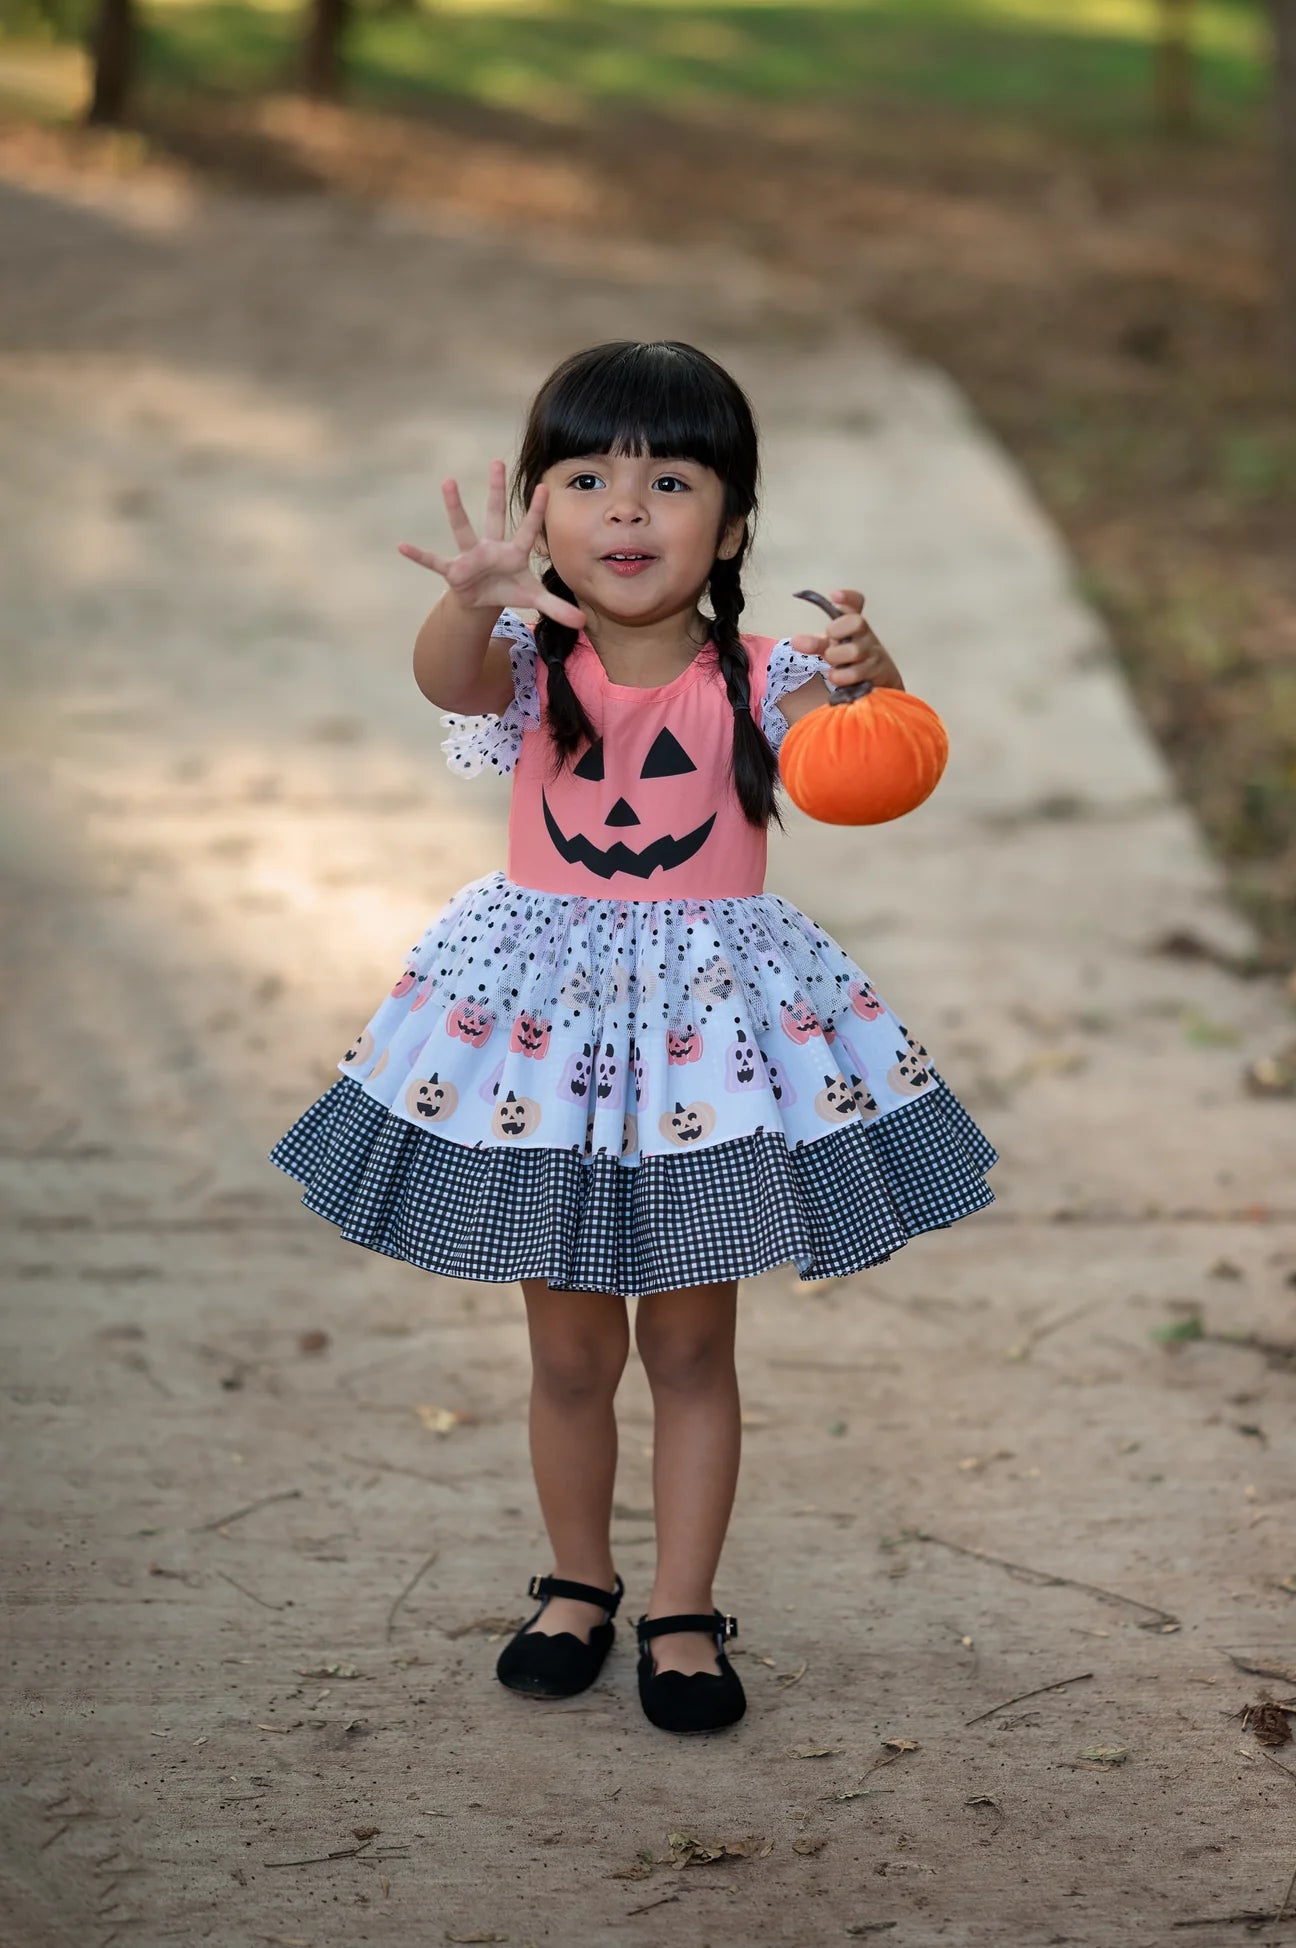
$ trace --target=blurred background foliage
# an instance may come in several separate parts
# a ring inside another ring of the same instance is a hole
[[[724,243],[781,267],[851,316],[875,320],[952,373],[1021,463],[1068,538],[1086,591],[1108,619],[1141,706],[1265,940],[1264,966],[1296,957],[1296,0],[830,0],[825,4],[765,4],[754,0],[1,0],[0,111],[11,155],[26,133],[77,148],[87,167],[143,167],[154,156],[244,189],[421,197],[493,226],[546,224],[627,239]]]
[[[1149,119],[1150,54],[1158,35],[1158,14],[1175,15],[1152,0],[835,0],[835,4],[765,4],[757,0],[507,0],[335,0],[334,16],[344,37],[347,97],[389,102],[445,94],[490,105],[522,105],[544,90],[554,113],[577,115],[612,102],[671,107],[705,104],[713,96],[760,104],[813,98],[929,102],[966,110],[1061,122],[1099,135],[1141,130]],[[149,78],[208,92],[283,85],[298,73],[298,52],[312,8],[286,0],[147,0],[136,10]],[[1253,0],[1194,0],[1191,23],[1196,118],[1219,129],[1240,128],[1266,95],[1268,54],[1264,9]],[[66,43],[89,40],[103,0],[3,0],[9,34]]]

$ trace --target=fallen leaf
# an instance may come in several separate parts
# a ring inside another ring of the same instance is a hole
[[[995,1461],[1015,1458],[1012,1450],[997,1450],[984,1456],[969,1456],[959,1461],[957,1465],[961,1471],[980,1471]]]
[[[296,1674],[313,1679],[333,1678],[342,1679],[358,1679],[362,1674],[358,1668],[352,1665],[334,1663],[313,1667],[294,1667]]]
[[[672,1832],[667,1836],[671,1862],[678,1865],[705,1864],[727,1857],[744,1858],[752,1856],[757,1844],[755,1840],[705,1842],[696,1836],[679,1832]],[[762,1855],[770,1850],[773,1843],[769,1842],[762,1850]]]
[[[1110,1745],[1095,1745],[1083,1749],[1077,1754],[1078,1758],[1100,1766],[1111,1767],[1125,1763],[1131,1757],[1128,1748]]]
[[[1244,1729],[1249,1729],[1261,1745],[1275,1747],[1291,1741],[1293,1734],[1287,1720],[1287,1711],[1296,1707],[1285,1707],[1269,1699],[1254,1706],[1246,1707],[1243,1714]]]
[[[1243,1072],[1244,1085],[1249,1094],[1262,1097],[1288,1097],[1296,1094],[1296,1040],[1248,1065]]]
[[[375,1837],[383,1830],[376,1826],[352,1828],[353,1837],[359,1841],[364,1841]]]
[[[918,1741],[904,1738],[896,1737],[881,1741],[885,1747],[900,1753],[921,1749]]]
[[[820,1748],[806,1748],[795,1750],[792,1755],[800,1759],[816,1758],[838,1754],[842,1748],[826,1747]]]
[[[415,1410],[423,1426],[441,1436],[447,1435],[457,1426],[471,1421],[474,1417],[465,1411],[441,1407],[434,1404],[417,1404]],[[496,1937],[482,1937],[487,1940]]]

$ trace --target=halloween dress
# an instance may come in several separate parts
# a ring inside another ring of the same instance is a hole
[[[544,1276],[552,1287],[634,1296],[745,1276],[794,1260],[803,1281],[851,1273],[995,1200],[983,1177],[998,1155],[914,1037],[841,945],[787,899],[763,891],[767,835],[744,818],[729,775],[733,716],[712,644],[665,686],[615,685],[583,632],[565,664],[598,738],[555,777],[544,715],[548,676],[528,624],[506,608],[494,632],[509,640],[515,698],[501,716],[444,716],[448,764],[468,776],[490,768],[513,775],[506,865],[460,888],[412,945],[389,990],[336,1065],[341,1074],[274,1145],[269,1159],[304,1186],[301,1202],[336,1225],[344,1239],[443,1275],[494,1282]],[[829,666],[772,638],[746,634],[752,716],[776,749],[787,727],[776,700]]]

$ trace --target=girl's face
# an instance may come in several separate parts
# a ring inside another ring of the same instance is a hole
[[[725,488],[716,472],[694,460],[589,453],[552,466],[542,477],[550,490],[543,531],[545,551],[579,604],[594,614],[647,623],[693,607],[717,557],[730,558],[741,544],[744,524],[740,516],[721,532]]]

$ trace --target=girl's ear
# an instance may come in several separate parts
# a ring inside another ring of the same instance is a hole
[[[746,531],[746,523],[744,517],[738,516],[724,529],[717,551],[717,558],[724,560],[732,559],[742,546]]]

